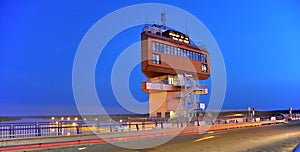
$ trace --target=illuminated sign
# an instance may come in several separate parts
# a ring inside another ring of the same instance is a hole
[[[205,104],[204,103],[200,103],[199,108],[199,109],[204,110],[205,108]]]
[[[148,83],[147,81],[146,85],[146,89],[151,90],[163,90],[165,91],[169,90],[173,90],[173,86],[168,84],[156,83]]]
[[[170,38],[177,41],[182,42],[189,44],[190,43],[189,38],[189,37],[184,34],[180,32],[171,30],[166,30],[168,31],[163,32],[163,36]]]

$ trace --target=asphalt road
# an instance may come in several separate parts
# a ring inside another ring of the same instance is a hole
[[[71,152],[75,151],[90,152],[98,151],[139,152],[158,152],[167,151],[174,152],[172,151],[185,152],[208,152],[212,151],[219,152],[251,151],[276,152],[292,151],[300,141],[300,121],[295,121],[287,124],[276,125],[270,126],[266,126],[251,128],[233,129],[214,132],[210,132],[203,134],[179,135],[174,138],[168,142],[164,144],[154,147],[146,149],[127,149],[119,147],[109,143],[104,143],[80,146],[74,146],[76,147],[58,149],[46,150],[42,151],[61,152]],[[167,137],[159,137],[155,138],[150,138],[150,139],[122,141],[116,142],[114,144],[125,144],[123,145],[132,144],[137,147],[144,142],[144,143],[151,144],[151,142],[160,140]]]

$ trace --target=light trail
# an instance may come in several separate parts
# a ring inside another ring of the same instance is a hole
[[[207,137],[199,138],[199,139],[192,141],[194,142],[198,142],[204,140],[211,139],[215,137],[213,136],[209,136]]]
[[[188,131],[176,132],[164,133],[148,135],[140,135],[136,136],[120,137],[116,138],[100,139],[83,140],[71,141],[58,142],[50,143],[43,143],[27,145],[22,145],[5,147],[1,147],[0,150],[0,151],[4,151],[21,150],[49,148],[58,147],[62,147],[78,145],[91,144],[108,142],[121,141],[134,140],[141,139],[154,138],[167,136],[182,135],[199,133],[199,130],[192,130]]]

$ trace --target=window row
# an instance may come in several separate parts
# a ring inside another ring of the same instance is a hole
[[[185,58],[190,58],[188,59],[196,60],[202,62],[207,62],[207,58],[205,54],[203,54],[195,52],[188,50],[186,50],[181,48],[175,47],[168,45],[152,41],[152,50],[155,52],[160,52],[166,54],[177,56]]]
[[[161,64],[161,58],[159,54],[157,54],[153,53],[152,56],[152,63],[157,64]],[[207,71],[207,65],[206,64],[202,64],[201,67],[201,71],[206,73]],[[166,81],[165,84],[168,84]],[[173,83],[173,78],[172,81]]]

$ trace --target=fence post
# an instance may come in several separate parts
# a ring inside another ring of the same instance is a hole
[[[145,122],[142,122],[142,130],[145,130]]]
[[[78,123],[77,127],[76,125],[76,130],[77,134],[81,134],[80,130],[81,126],[81,123]]]
[[[58,131],[58,135],[62,135],[62,122],[60,122],[56,125],[59,125],[57,127]]]
[[[161,127],[163,130],[163,121],[161,121]]]
[[[129,132],[131,129],[131,122],[129,120]]]
[[[36,136],[41,136],[41,130],[39,129],[41,129],[39,124],[37,122],[36,127]]]
[[[138,124],[136,124],[136,129],[139,130]]]
[[[10,129],[9,132],[10,138],[14,138],[14,126],[12,125],[10,125]]]

